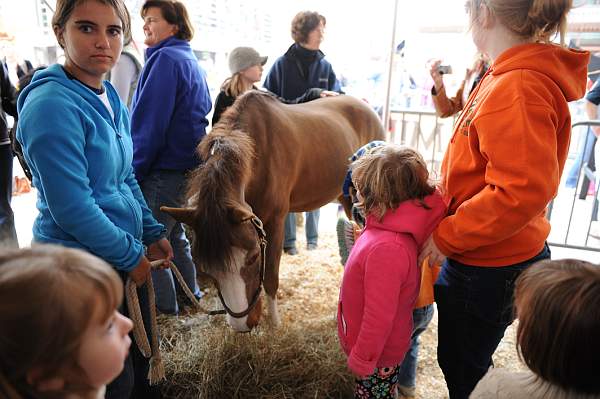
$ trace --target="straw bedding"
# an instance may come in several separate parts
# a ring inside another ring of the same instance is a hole
[[[248,334],[232,333],[223,316],[208,317],[204,315],[191,313],[177,317],[160,316],[161,347],[168,379],[161,387],[165,397],[170,398],[348,398],[352,397],[353,379],[345,365],[345,357],[339,348],[335,317],[339,285],[343,271],[340,264],[335,233],[326,233],[320,235],[320,247],[314,251],[302,251],[296,256],[283,255],[280,270],[279,308],[282,324],[278,329],[271,329],[263,315],[260,327]],[[435,318],[428,330],[422,335],[417,383],[417,398],[446,399],[447,393],[442,374],[436,362],[437,331]],[[496,366],[518,369],[524,368],[518,361],[514,343],[514,330],[511,326],[494,357]],[[221,308],[211,286],[203,302],[204,307]],[[298,237],[304,236],[299,230]]]

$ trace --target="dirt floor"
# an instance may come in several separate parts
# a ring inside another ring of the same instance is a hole
[[[351,379],[344,365],[345,358],[337,346],[335,319],[339,285],[343,272],[339,257],[335,233],[321,234],[319,248],[314,251],[303,250],[303,242],[298,242],[300,253],[295,256],[282,255],[279,297],[282,326],[276,334],[266,327],[264,318],[258,331],[239,339],[230,333],[221,316],[210,320],[204,315],[189,315],[176,318],[160,318],[163,341],[161,345],[166,363],[168,380],[162,389],[168,397],[186,398],[205,397],[226,398],[230,397],[291,398],[319,398],[324,397],[341,398],[351,396]],[[437,317],[422,336],[417,381],[417,397],[431,399],[448,398],[443,377],[436,360],[437,330]],[[512,369],[522,369],[515,350],[514,324],[507,332],[494,357],[496,366]],[[246,375],[238,375],[234,382],[221,375],[230,373],[215,364],[220,358],[229,363],[229,369],[249,369]],[[219,306],[210,289],[204,304],[213,308]],[[243,344],[262,348],[261,354],[244,352]],[[339,368],[325,378],[320,375],[332,368]],[[194,344],[193,340],[203,340],[202,345]],[[208,352],[204,358],[196,352]],[[281,371],[289,368],[293,363],[292,372]],[[240,384],[234,389],[229,388],[233,383]],[[303,237],[303,231],[298,230],[298,237]],[[310,333],[319,335],[316,340]],[[315,369],[312,376],[309,369]],[[298,371],[296,376],[293,367]]]

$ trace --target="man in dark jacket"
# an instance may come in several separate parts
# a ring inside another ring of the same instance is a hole
[[[0,114],[0,246],[5,246],[18,247],[18,243],[14,221],[14,215],[10,204],[12,196],[12,182],[13,156],[10,143],[8,123],[7,122],[5,112],[16,118],[17,114],[16,101],[16,91],[9,79],[8,71],[4,63],[0,61],[0,95],[1,99]]]
[[[324,53],[319,49],[323,38],[326,21],[325,17],[315,12],[305,11],[297,14],[292,21],[291,32],[294,43],[283,56],[278,58],[267,75],[264,85],[266,89],[287,100],[291,100],[299,97],[311,88],[319,88],[331,91],[341,92],[340,85],[330,63],[324,59]],[[306,221],[306,229],[307,249],[312,250],[317,248],[319,210],[307,212]],[[297,254],[296,243],[296,231],[295,214],[290,213],[285,222],[284,252],[293,255]]]

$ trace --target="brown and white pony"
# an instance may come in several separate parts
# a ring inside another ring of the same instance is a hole
[[[277,326],[280,321],[277,310],[278,276],[284,230],[284,220],[288,212],[308,211],[319,208],[340,196],[342,184],[348,167],[348,158],[361,146],[373,140],[384,140],[384,132],[378,117],[365,103],[349,96],[326,98],[298,105],[285,105],[272,96],[263,92],[252,90],[238,98],[210,133],[198,146],[198,152],[204,163],[189,177],[188,208],[161,208],[176,219],[189,225],[193,229],[192,252],[197,268],[214,279],[228,314],[228,322],[237,331],[249,331],[258,323],[261,313],[260,294],[263,274],[268,307],[272,323]],[[262,239],[261,219],[268,243],[263,256]]]

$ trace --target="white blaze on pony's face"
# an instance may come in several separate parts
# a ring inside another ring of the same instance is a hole
[[[234,244],[231,249],[230,263],[218,272],[214,272],[213,276],[217,281],[225,307],[234,313],[249,313],[245,316],[237,317],[227,312],[227,321],[236,332],[248,332],[259,323],[262,310],[260,295],[262,288],[261,262],[263,261],[261,254],[261,240],[253,223],[250,219],[245,217],[240,220],[235,218],[232,224],[234,233],[233,238]],[[258,295],[257,300],[253,303],[254,297]]]
[[[232,250],[232,264],[227,268],[229,271],[220,273],[214,276],[218,283],[220,288],[221,294],[225,303],[232,311],[237,313],[242,312],[249,307],[249,300],[247,297],[246,283],[242,276],[242,269],[245,264],[247,250],[235,247]],[[235,318],[227,314],[227,321],[234,330],[238,332],[249,332],[251,328],[247,324],[248,315],[240,318]]]

